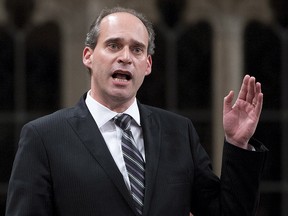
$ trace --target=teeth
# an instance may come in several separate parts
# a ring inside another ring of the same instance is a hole
[[[122,82],[128,82],[128,80],[127,79],[117,78],[113,78],[117,81]]]
[[[113,78],[121,81],[127,80],[126,81],[131,79],[132,78],[128,75],[119,73],[116,73],[112,75]]]

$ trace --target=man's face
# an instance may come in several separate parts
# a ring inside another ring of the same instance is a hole
[[[136,17],[128,13],[114,13],[103,18],[100,25],[100,34],[95,49],[93,50],[87,47],[84,49],[83,56],[83,62],[87,67],[91,69],[91,87],[92,97],[105,106],[113,110],[120,105],[127,107],[131,105],[134,100],[135,96],[143,81],[145,76],[151,73],[152,60],[150,55],[147,54],[148,42],[148,33],[146,28],[142,22]]]

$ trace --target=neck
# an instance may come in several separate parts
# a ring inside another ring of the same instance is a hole
[[[119,113],[123,113],[125,111],[132,105],[136,98],[134,97],[128,100],[126,99],[122,99],[118,97],[112,98],[111,97],[105,100],[104,100],[100,98],[96,97],[96,94],[95,96],[91,90],[90,92],[90,96],[99,103],[104,106],[111,110],[111,111]]]

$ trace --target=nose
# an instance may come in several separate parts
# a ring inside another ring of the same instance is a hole
[[[118,63],[125,64],[131,64],[131,60],[130,51],[129,47],[124,47],[121,51],[119,55],[118,62]]]

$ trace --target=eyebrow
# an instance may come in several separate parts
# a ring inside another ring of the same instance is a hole
[[[116,38],[108,38],[105,42],[105,44],[108,44],[112,42],[113,43],[121,43],[125,41],[124,38],[114,37]],[[135,46],[143,48],[146,48],[146,45],[143,43],[135,40],[131,40],[131,41],[134,47]]]

